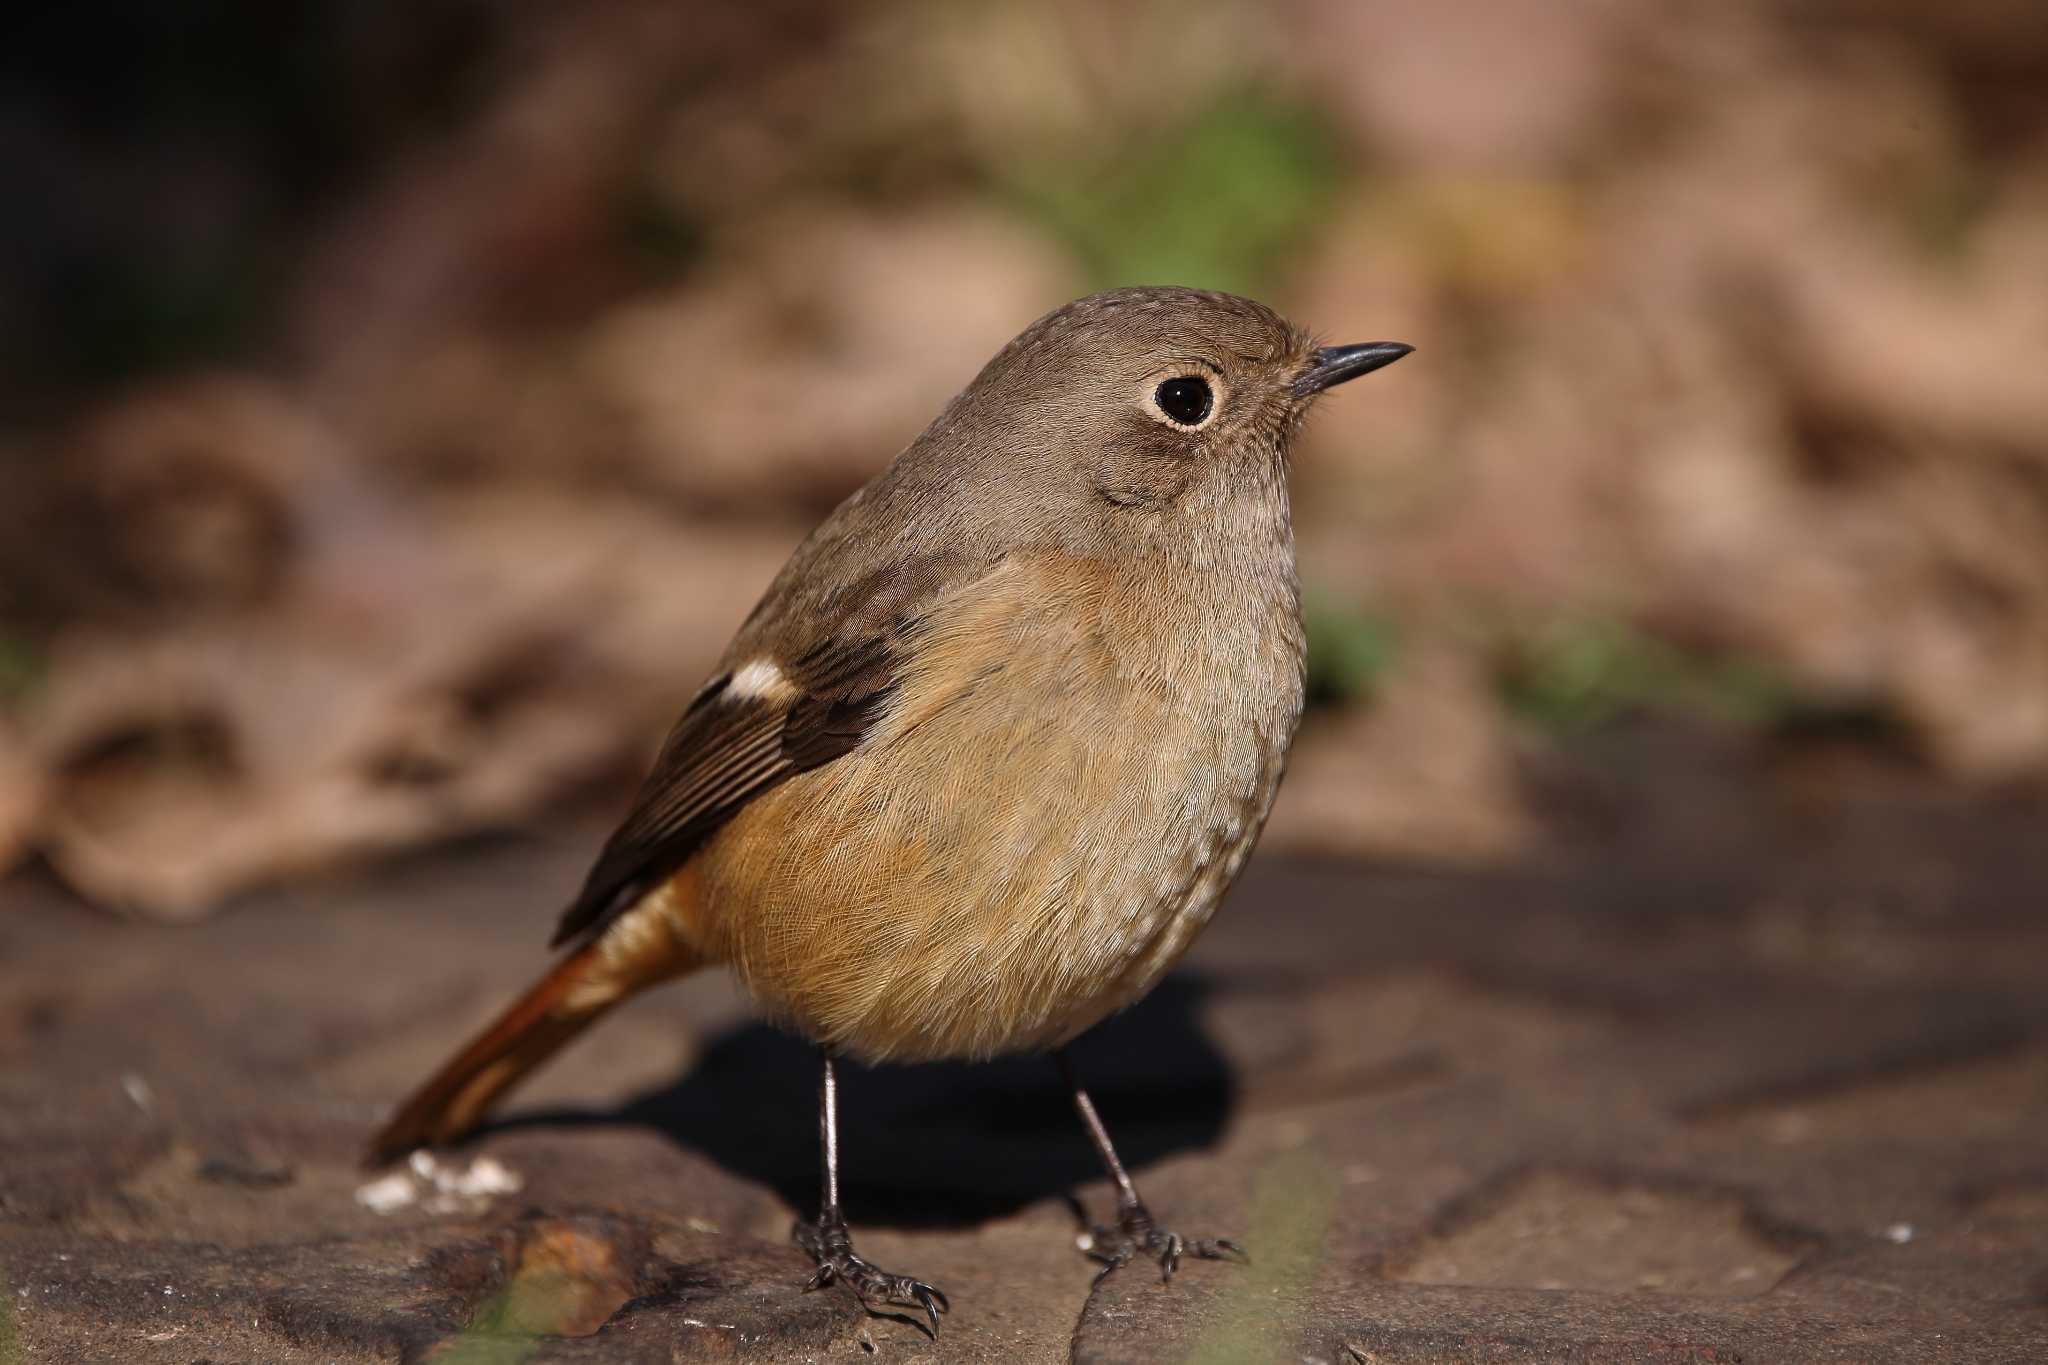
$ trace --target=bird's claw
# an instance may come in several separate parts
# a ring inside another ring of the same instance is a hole
[[[818,1267],[803,1286],[806,1293],[841,1282],[854,1292],[865,1310],[879,1316],[902,1316],[883,1312],[876,1306],[922,1308],[931,1336],[936,1339],[940,1313],[951,1311],[946,1295],[931,1285],[911,1277],[886,1272],[853,1253],[850,1234],[842,1217],[830,1210],[815,1223],[798,1221],[793,1230],[794,1240],[814,1257]]]
[[[1082,1250],[1104,1265],[1097,1277],[1098,1281],[1135,1258],[1141,1252],[1155,1258],[1160,1265],[1163,1282],[1170,1282],[1185,1255],[1200,1259],[1249,1261],[1249,1254],[1236,1242],[1227,1238],[1187,1238],[1156,1226],[1148,1210],[1141,1204],[1120,1208],[1116,1227],[1098,1225],[1090,1228],[1082,1240]]]

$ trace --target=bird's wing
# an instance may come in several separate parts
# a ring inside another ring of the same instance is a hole
[[[596,934],[683,863],[748,801],[793,775],[830,762],[859,746],[896,690],[901,630],[873,630],[863,614],[841,625],[862,627],[830,634],[786,661],[766,654],[719,675],[703,688],[670,733],[629,814],[605,846],[579,894],[559,923],[551,946]]]
[[[670,733],[628,816],[607,843],[553,936],[553,946],[596,934],[681,866],[747,802],[795,774],[827,764],[860,746],[900,685],[900,670],[927,613],[952,592],[968,593],[1001,557],[992,551],[892,549],[864,557],[854,545],[856,531],[886,546],[902,538],[867,534],[888,526],[886,509],[865,494],[855,494],[797,551],[744,624],[726,655],[726,668],[701,690]]]

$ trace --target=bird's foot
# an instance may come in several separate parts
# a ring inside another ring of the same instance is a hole
[[[1090,1228],[1078,1239],[1082,1250],[1105,1266],[1097,1277],[1098,1281],[1142,1253],[1156,1259],[1162,1271],[1162,1280],[1170,1282],[1184,1256],[1215,1260],[1249,1261],[1249,1256],[1238,1243],[1226,1238],[1186,1238],[1157,1226],[1142,1202],[1120,1206],[1115,1227],[1097,1225]]]
[[[886,1307],[922,1308],[931,1334],[936,1339],[940,1313],[950,1311],[947,1297],[933,1286],[910,1277],[888,1273],[855,1255],[844,1216],[836,1207],[825,1210],[815,1222],[798,1221],[793,1228],[793,1239],[814,1258],[817,1268],[803,1288],[808,1292],[841,1282],[853,1291],[868,1313],[916,1322],[914,1317],[885,1311]]]

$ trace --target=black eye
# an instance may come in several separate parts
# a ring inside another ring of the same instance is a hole
[[[1213,396],[1209,384],[1201,378],[1192,376],[1183,376],[1165,380],[1158,385],[1154,393],[1155,402],[1161,411],[1174,422],[1186,426],[1197,426],[1210,414],[1213,404]]]

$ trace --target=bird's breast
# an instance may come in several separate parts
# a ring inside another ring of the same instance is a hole
[[[920,623],[894,703],[874,734],[852,754],[784,783],[743,810],[698,859],[702,937],[769,1006],[814,1038],[869,1058],[977,1057],[1055,1045],[1142,994],[1187,947],[1248,855],[1272,801],[1301,707],[1301,638],[1292,580],[1205,583],[1125,566],[1047,556],[1013,560]]]

